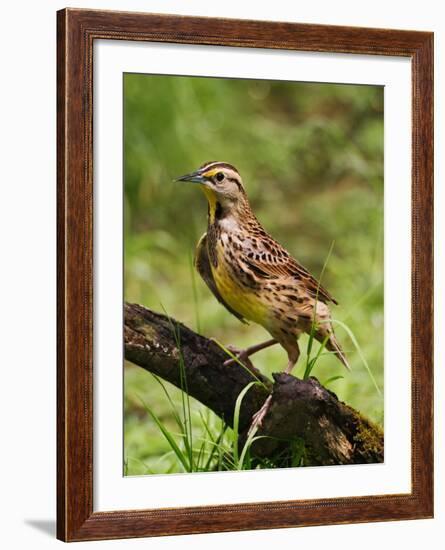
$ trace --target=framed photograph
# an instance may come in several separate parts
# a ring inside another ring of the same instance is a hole
[[[107,539],[433,517],[432,359],[433,121],[433,33],[423,32],[71,9],[58,11],[58,520],[58,538],[65,541]]]

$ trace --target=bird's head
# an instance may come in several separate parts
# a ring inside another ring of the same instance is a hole
[[[214,218],[216,211],[216,217],[220,213],[224,212],[225,214],[236,211],[247,203],[247,199],[240,174],[234,166],[224,162],[211,161],[204,164],[196,171],[178,178],[176,181],[191,182],[199,184],[207,198],[209,205],[210,217]]]

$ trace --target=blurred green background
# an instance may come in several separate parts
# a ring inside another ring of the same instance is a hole
[[[224,309],[190,267],[196,243],[206,228],[207,201],[197,186],[172,182],[174,178],[194,170],[208,160],[223,160],[238,167],[255,213],[266,229],[318,278],[332,243],[336,241],[322,282],[341,304],[332,308],[333,316],[350,326],[383,393],[383,87],[129,74],[124,75],[124,241],[125,299],[169,314],[202,334],[241,348],[269,338],[265,330],[256,325],[244,326]],[[152,375],[127,362],[124,381],[125,404],[124,415],[125,475],[182,471],[162,435],[142,404],[146,402],[172,431],[175,427],[168,401]],[[340,398],[375,421],[383,424],[383,402],[346,332],[339,327],[335,330],[353,368],[349,374],[334,357],[323,357],[312,372],[321,382],[335,375],[345,376],[329,386]],[[266,374],[284,369],[287,354],[277,346],[255,355],[252,362]],[[301,337],[302,356],[293,374],[302,377],[306,336]],[[180,391],[167,384],[172,399],[179,402]],[[193,400],[192,411],[195,418],[204,407]]]

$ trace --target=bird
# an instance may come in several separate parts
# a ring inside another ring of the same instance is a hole
[[[193,172],[179,177],[175,181],[199,184],[208,202],[207,230],[197,244],[194,263],[199,274],[218,301],[233,315],[243,323],[254,322],[265,328],[273,338],[242,350],[236,350],[236,361],[249,361],[251,355],[272,345],[280,344],[287,354],[287,362],[284,372],[290,375],[300,355],[298,339],[302,333],[311,334],[339,359],[346,368],[350,368],[347,358],[335,336],[329,303],[338,304],[336,300],[287,250],[268,234],[252,211],[240,172],[230,163],[219,161],[208,161]],[[254,424],[260,427],[272,401],[270,395],[263,406],[254,417]],[[235,359],[229,359],[225,364],[230,364]]]

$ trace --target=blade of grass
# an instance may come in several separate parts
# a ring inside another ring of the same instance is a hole
[[[222,469],[223,460],[225,452],[224,451],[221,445],[218,448],[218,471],[221,471]],[[227,424],[225,423],[223,419],[221,419],[221,427],[220,432],[225,432],[227,428]]]
[[[310,333],[308,341],[307,352],[306,351],[307,359],[305,373],[308,369],[311,359],[311,355],[313,343],[317,326],[316,321],[316,306],[318,299],[319,291],[321,284],[322,279],[334,247],[335,241],[332,241],[331,245],[324,263],[321,271],[317,287],[315,298],[315,305],[314,309],[313,316]],[[314,362],[308,371],[310,372],[315,364]]]
[[[169,444],[171,448],[174,452],[178,459],[184,467],[185,471],[190,472],[191,470],[190,465],[187,461],[187,459],[177,444],[174,438],[168,429],[164,425],[151,408],[145,403],[141,397],[139,397],[142,404],[145,409],[152,418]]]
[[[310,361],[305,370],[304,374],[303,379],[308,379],[317,361],[325,348],[326,344],[329,339],[329,335],[327,335],[323,340],[315,357]]]
[[[128,457],[128,459],[138,463],[139,464],[141,464],[145,469],[148,474],[154,474],[155,472],[143,461],[137,458],[133,457]],[[127,474],[124,475],[128,475],[128,472]],[[128,466],[128,463],[127,464]]]
[[[242,401],[244,397],[253,385],[257,384],[257,382],[253,381],[244,387],[238,396],[236,400],[234,411],[233,429],[232,450],[233,455],[234,463],[237,464],[239,460],[238,446],[239,434],[239,418]]]
[[[335,381],[340,379],[344,379],[344,376],[338,375],[340,376],[335,376],[331,377],[324,381],[322,385],[326,387],[326,386]]]
[[[245,370],[255,379],[257,383],[261,384],[265,389],[269,389],[266,384],[259,379],[253,372],[240,361],[238,357],[237,357],[221,343],[217,340],[218,339],[213,338],[213,341],[228,355]]]
[[[239,460],[237,469],[239,470],[248,469],[250,466],[250,459],[247,468],[243,467],[245,466],[244,462],[252,444],[256,441],[260,439],[267,438],[267,436],[259,436],[255,437],[258,428],[256,426],[248,436],[248,437],[243,447]]]
[[[201,466],[201,461],[202,457],[206,454],[208,454],[211,452],[206,450],[206,442],[204,439],[201,443],[201,445],[198,450],[197,457],[195,463],[195,467],[197,471],[203,471],[202,467]]]
[[[199,411],[200,417],[206,432],[210,438],[211,450],[205,468],[206,471],[208,471],[214,455],[216,452],[218,446],[220,445],[226,431],[227,427],[226,425],[223,425],[221,430],[217,438],[215,439],[208,424],[201,411]]]
[[[175,454],[173,450],[171,450],[164,453],[159,457],[158,458],[156,462],[156,466],[158,466],[166,461],[170,456],[174,457]],[[156,473],[168,473],[174,469],[177,468],[177,463],[172,460],[168,462],[170,462],[170,466],[168,467],[166,471],[161,472],[157,471]]]
[[[162,389],[171,407],[172,413],[174,418],[177,423],[181,433],[184,433],[184,426],[181,419],[179,415],[168,391],[164,384],[159,377],[152,373],[151,373],[154,379],[158,382]]]
[[[330,320],[343,328],[350,338],[356,349],[377,391],[380,397],[383,397],[381,391],[367,362],[366,358],[365,358],[356,338],[351,329],[344,323],[335,319]]]
[[[189,456],[189,460],[191,467],[192,472],[193,470],[193,463],[194,459],[193,452],[193,440],[191,416],[190,403],[190,398],[189,398],[184,360],[182,352],[179,327],[175,327],[173,322],[163,305],[161,304],[163,310],[169,322],[179,354],[179,363],[180,385],[182,390],[181,394],[181,398],[183,417],[184,434],[183,441],[186,450]]]
[[[383,281],[380,281],[370,286],[367,291],[347,309],[347,311],[343,311],[343,315],[342,316],[345,321],[351,318],[354,312],[358,307],[363,305],[379,288],[383,286]]]
[[[200,335],[201,331],[201,328],[199,310],[199,304],[197,288],[196,281],[196,274],[194,266],[193,255],[190,251],[189,253],[189,264],[191,277],[192,287],[193,299],[195,318],[196,330]]]
[[[184,441],[189,454],[189,459],[193,472],[194,466],[193,443],[192,424],[191,417],[190,400],[188,392],[188,388],[184,362],[180,340],[180,332],[178,328],[177,340],[177,344],[179,352],[179,362],[181,386],[182,391],[181,393],[181,397],[183,409],[185,430]]]
[[[302,461],[304,454],[305,450],[305,446],[304,441],[303,441],[299,439],[293,442],[292,449],[292,467],[298,467],[302,466]]]

